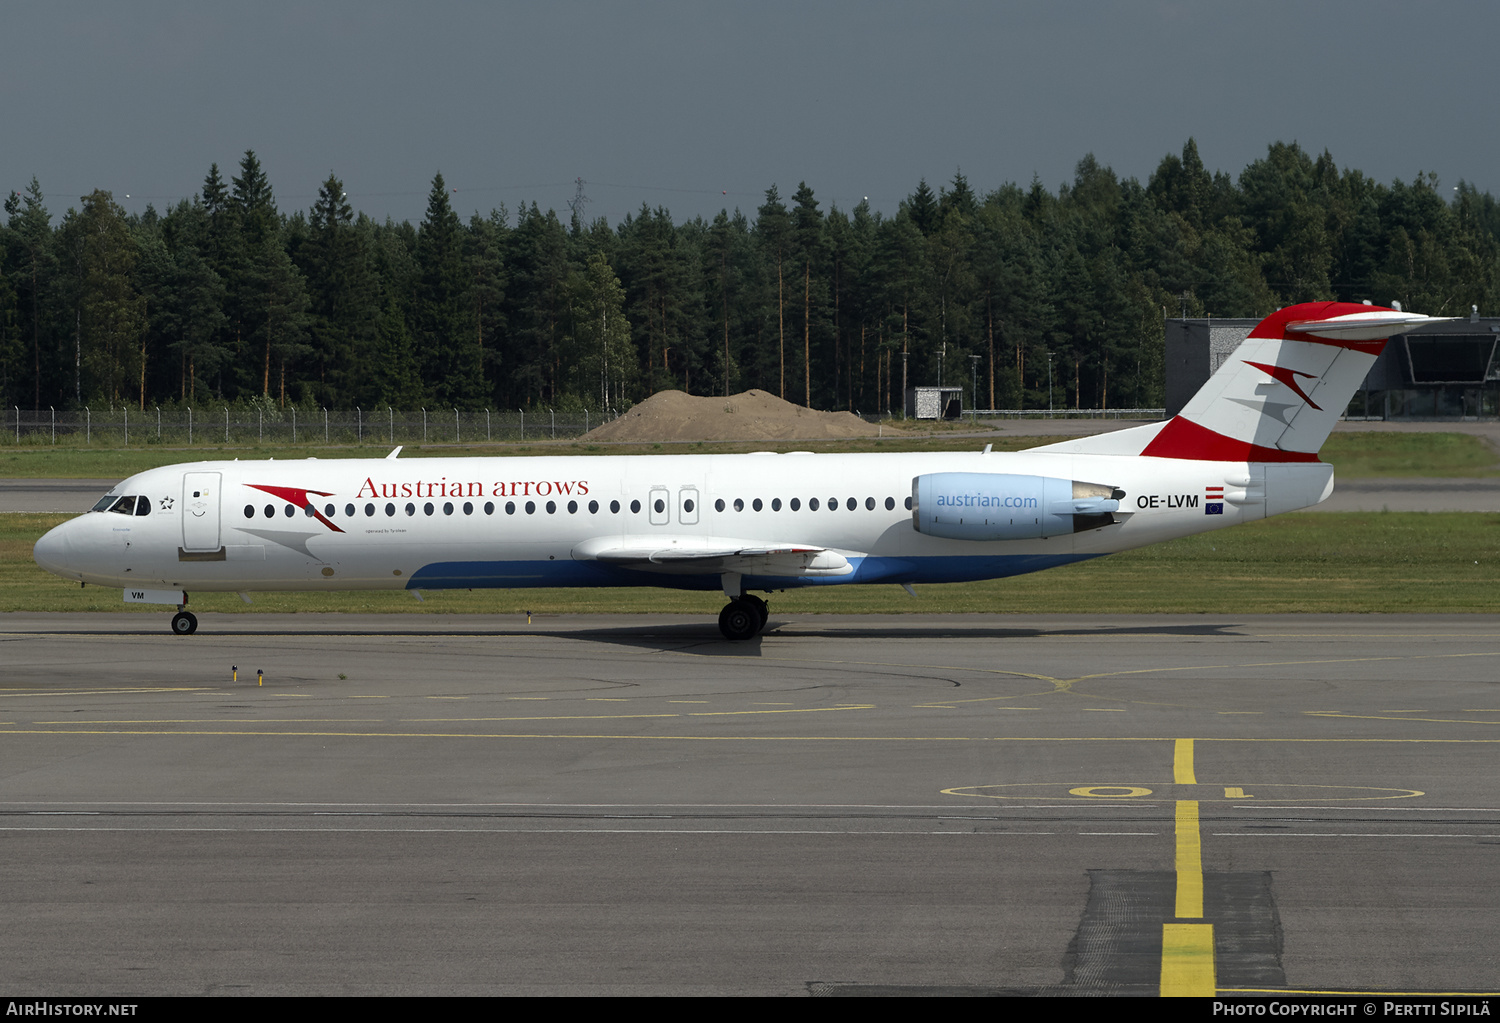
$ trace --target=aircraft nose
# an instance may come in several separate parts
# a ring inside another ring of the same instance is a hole
[[[59,576],[76,579],[80,577],[78,571],[72,567],[74,551],[68,528],[72,523],[63,523],[48,532],[35,543],[33,555],[35,562],[43,569]]]

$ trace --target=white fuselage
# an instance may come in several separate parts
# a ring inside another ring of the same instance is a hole
[[[66,579],[127,588],[220,591],[642,585],[718,590],[722,574],[711,562],[608,559],[611,551],[816,550],[795,573],[769,559],[761,571],[736,563],[745,589],[771,590],[811,584],[953,582],[1020,574],[1313,505],[1332,492],[1332,467],[1322,463],[1270,464],[1034,451],[1010,453],[781,454],[488,458],[438,458],[200,462],[151,470],[122,481],[110,494],[138,498],[135,512],[99,510],[61,524],[36,544],[37,563]],[[914,478],[933,473],[995,473],[1086,481],[1123,491],[1113,523],[1063,535],[995,541],[948,539],[916,531],[910,509]]]

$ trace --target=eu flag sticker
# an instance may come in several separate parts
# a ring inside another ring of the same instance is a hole
[[[1224,490],[1223,486],[1206,486],[1205,491],[1205,515],[1223,515],[1223,496]]]

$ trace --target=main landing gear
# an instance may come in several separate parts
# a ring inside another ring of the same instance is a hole
[[[736,641],[753,639],[761,631],[768,619],[768,608],[764,599],[748,594],[743,594],[729,602],[719,614],[719,629],[726,639]]]

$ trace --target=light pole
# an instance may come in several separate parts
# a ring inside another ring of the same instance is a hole
[[[972,386],[971,390],[972,410],[974,414],[972,417],[977,423],[977,365],[981,358],[979,355],[969,355],[972,371]]]
[[[1049,350],[1047,351],[1048,365],[1049,395],[1049,412],[1053,411],[1052,374],[1052,359],[1053,353]]]

